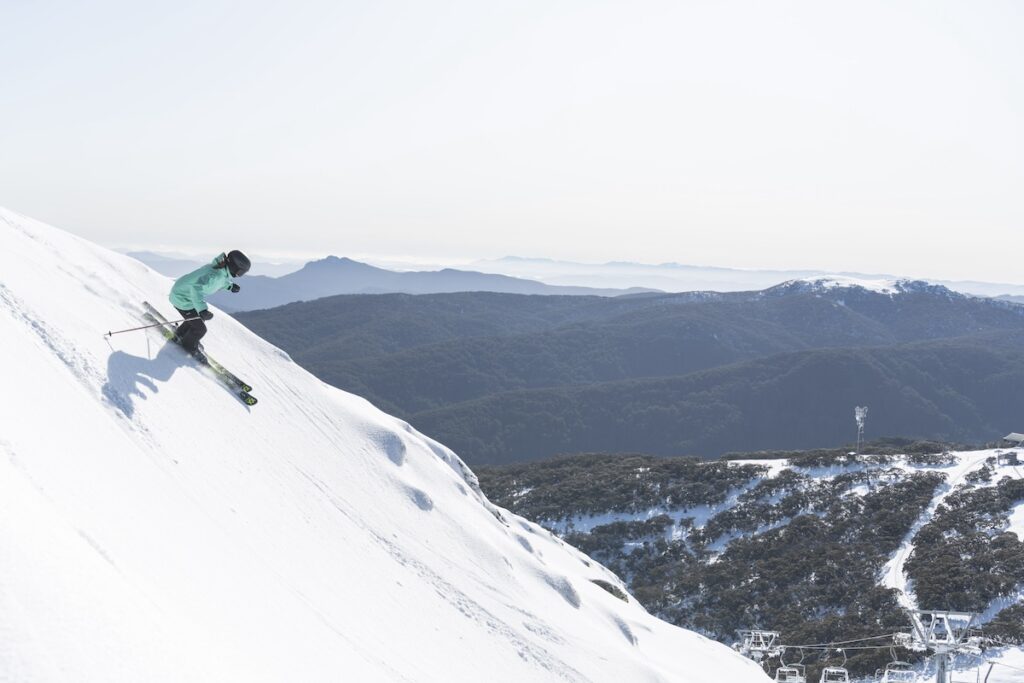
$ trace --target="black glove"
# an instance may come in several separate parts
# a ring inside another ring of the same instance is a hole
[[[228,288],[231,293],[238,293],[240,290],[240,286],[237,284],[232,283],[229,288]]]
[[[207,309],[200,312],[199,316],[203,321],[207,321],[213,318],[213,313]]]

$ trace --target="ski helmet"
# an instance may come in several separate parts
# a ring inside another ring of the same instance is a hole
[[[244,275],[250,268],[251,264],[249,259],[240,251],[236,250],[232,250],[227,255],[226,259],[228,270],[232,277],[238,277]]]

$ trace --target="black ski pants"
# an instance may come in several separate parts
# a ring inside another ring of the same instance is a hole
[[[177,333],[183,347],[190,353],[195,353],[198,349],[199,342],[207,332],[207,328],[205,323],[199,316],[199,312],[193,309],[188,310],[176,309],[186,321],[178,325]]]

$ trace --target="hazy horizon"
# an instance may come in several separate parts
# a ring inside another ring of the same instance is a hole
[[[866,2],[853,5],[800,2],[476,3],[251,2],[189,1],[168,5],[104,0],[94,3],[6,3],[0,9],[5,35],[0,56],[0,204],[106,245],[217,251],[228,245],[264,254],[338,254],[432,263],[465,263],[512,254],[585,262],[679,263],[727,268],[885,273],[933,279],[1024,282],[1006,257],[1024,247],[1024,135],[1024,6],[1011,2]]]
[[[380,268],[398,271],[432,271],[447,268],[504,275],[555,284],[604,289],[648,288],[672,292],[699,289],[714,291],[759,290],[790,279],[821,277],[847,278],[851,285],[862,279],[864,286],[871,287],[870,281],[919,279],[952,287],[956,291],[982,296],[1024,296],[1024,285],[997,276],[984,279],[952,279],[930,276],[916,276],[903,273],[874,273],[856,270],[731,268],[709,264],[690,264],[675,262],[648,263],[631,261],[595,262],[553,259],[537,256],[508,255],[494,259],[428,261],[419,258],[371,254],[324,253],[285,256],[252,252],[255,274],[277,277],[299,270],[308,263],[332,257],[346,258]],[[131,255],[147,253],[158,257],[200,262],[207,260],[212,252],[169,251],[116,247],[117,251]],[[782,275],[782,279],[764,280],[768,274]],[[690,282],[701,286],[680,286]],[[674,272],[676,266],[685,270]]]

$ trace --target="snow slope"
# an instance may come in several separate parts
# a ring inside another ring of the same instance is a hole
[[[611,573],[535,525],[491,505],[478,490],[475,477],[452,452],[355,396],[326,386],[222,312],[211,323],[206,350],[251,383],[261,404],[250,410],[155,333],[136,332],[103,339],[104,331],[139,325],[139,301],[148,300],[170,313],[165,296],[171,282],[136,261],[0,208],[0,593],[0,681],[602,681],[751,682],[767,680],[758,667],[715,642],[655,620],[630,598],[628,605],[591,581],[622,585]]]
[[[1007,648],[989,659],[995,665],[990,667],[985,662],[974,670],[981,672],[981,678],[988,683],[1024,683],[1024,648]],[[959,674],[954,674],[958,680],[970,680],[965,674],[970,673],[972,669],[968,668]]]
[[[909,581],[905,571],[905,565],[914,549],[913,540],[918,531],[931,520],[937,509],[968,475],[981,469],[999,451],[993,450],[954,453],[955,461],[951,467],[938,469],[924,467],[915,469],[941,471],[947,475],[947,481],[936,493],[935,497],[887,564],[883,572],[881,585],[898,590],[899,603],[908,610],[919,609],[913,589],[913,582]],[[968,681],[983,678],[988,674],[987,683],[1024,683],[1024,648],[1009,647],[989,650],[979,657],[963,656],[954,662],[954,680]],[[1013,604],[1021,599],[1020,594],[997,600],[985,612],[979,615],[977,623],[983,625],[992,619],[1000,610]],[[1024,505],[1020,505],[1010,514],[1007,530],[1024,539]],[[999,468],[989,485],[993,485],[1004,476],[1020,477],[1019,468]]]
[[[929,470],[943,472],[947,479],[925,511],[911,529],[884,569],[881,586],[898,590],[898,598],[901,606],[909,610],[920,609],[905,571],[905,565],[913,551],[913,540],[916,535],[932,518],[937,509],[965,478],[970,473],[983,467],[987,459],[994,455],[994,451],[977,451],[956,454],[956,464],[950,468],[916,468],[921,471]]]

